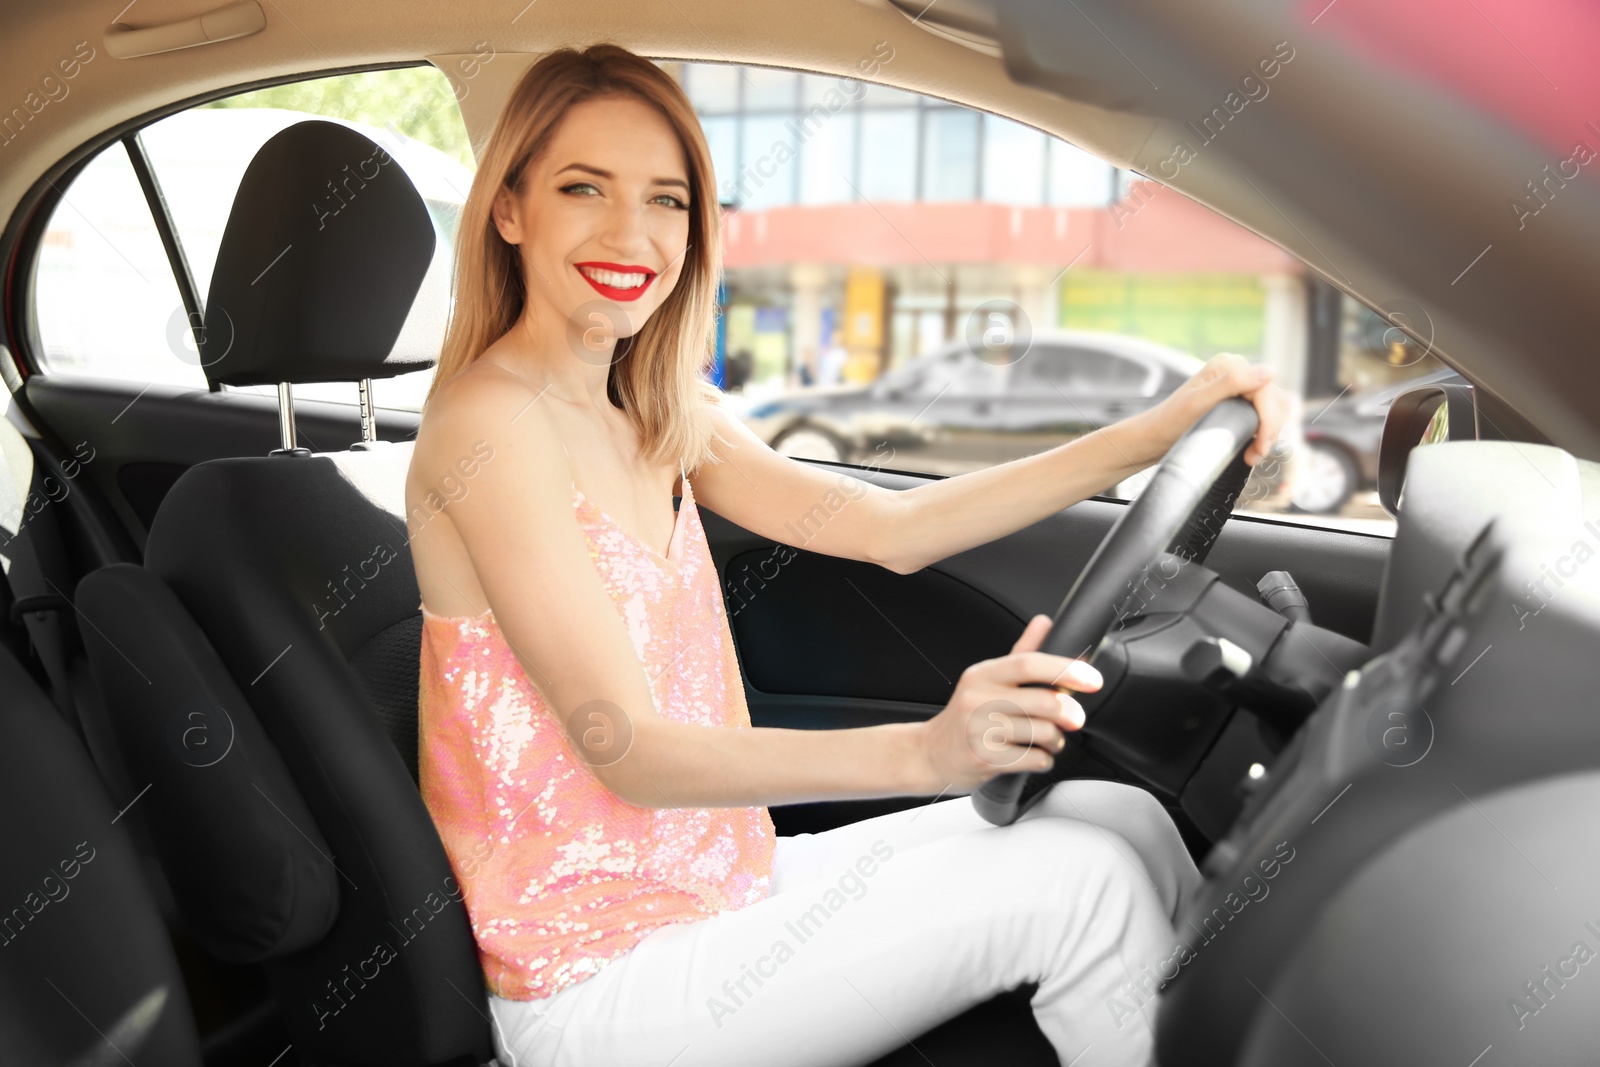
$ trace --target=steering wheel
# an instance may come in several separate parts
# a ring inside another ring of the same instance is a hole
[[[1222,400],[1202,417],[1169,449],[1148,485],[1115,522],[1061,603],[1041,650],[1056,655],[1093,660],[1102,641],[1122,615],[1124,602],[1142,574],[1168,551],[1191,563],[1203,562],[1251,472],[1242,455],[1259,428],[1259,417],[1251,402],[1235,397]],[[1032,805],[1056,779],[1049,771],[999,774],[973,793],[974,808],[990,823],[1007,826]],[[1077,733],[1093,738],[1095,725],[1092,716]]]

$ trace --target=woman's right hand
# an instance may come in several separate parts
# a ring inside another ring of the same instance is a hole
[[[946,708],[923,724],[920,752],[925,780],[933,787],[926,792],[970,793],[998,774],[1048,771],[1065,743],[1065,734],[1079,729],[1085,720],[1082,708],[1066,690],[1093,692],[1102,687],[1101,675],[1087,662],[1037,651],[1053,622],[1047,615],[1032,618],[1008,655],[975,663],[964,671]]]

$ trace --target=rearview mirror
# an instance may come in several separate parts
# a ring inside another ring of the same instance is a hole
[[[1471,385],[1464,382],[1446,382],[1416,388],[1403,393],[1393,400],[1384,424],[1379,451],[1378,478],[1379,503],[1389,515],[1398,517],[1409,455],[1415,447],[1450,440],[1473,440],[1478,438],[1476,405]]]

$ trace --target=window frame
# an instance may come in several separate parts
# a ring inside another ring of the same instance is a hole
[[[188,320],[196,351],[200,351],[199,336],[203,321],[203,306],[194,283],[193,274],[157,175],[141,139],[142,127],[120,139],[129,156],[133,171],[143,193],[159,238],[166,253]],[[207,380],[209,391],[220,392],[220,385]]]

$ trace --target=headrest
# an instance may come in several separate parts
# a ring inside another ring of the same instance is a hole
[[[349,126],[312,119],[284,129],[262,145],[243,176],[221,242],[206,306],[201,356],[209,382],[236,385],[346,381],[393,376],[432,365],[433,358],[389,358],[433,256],[436,232],[422,199],[404,171],[385,149]]]

